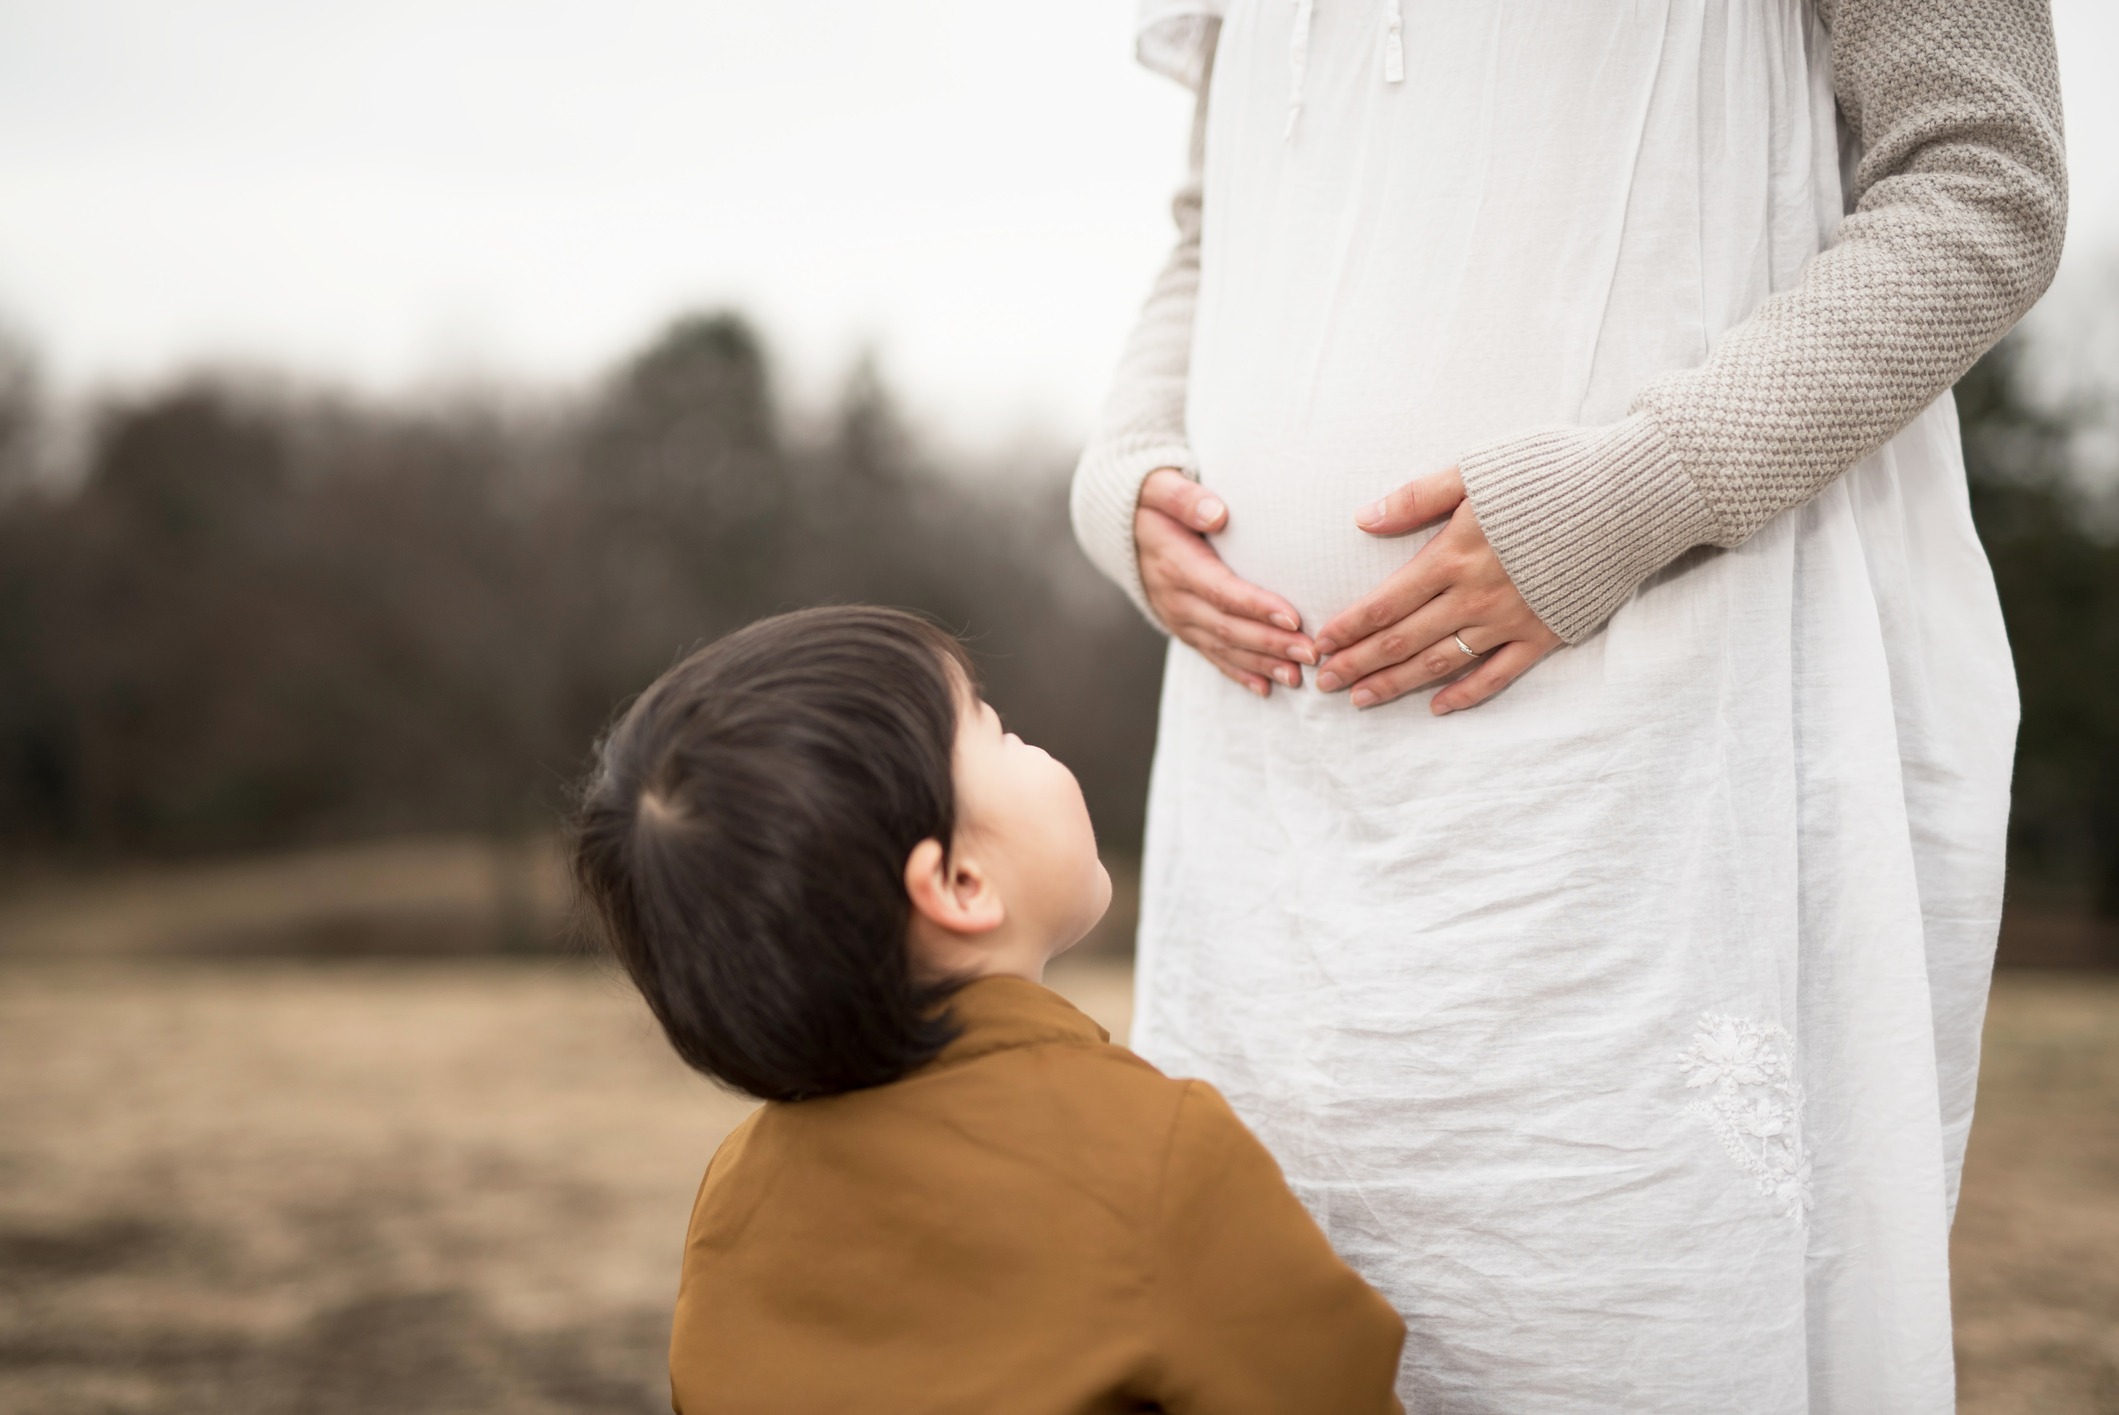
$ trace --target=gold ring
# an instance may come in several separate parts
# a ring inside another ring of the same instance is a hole
[[[1468,657],[1476,659],[1480,655],[1469,648],[1464,642],[1459,634],[1453,633],[1451,637],[1457,648]]]

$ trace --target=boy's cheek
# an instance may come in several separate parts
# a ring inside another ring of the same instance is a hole
[[[1055,761],[1055,787],[1063,799],[1086,802],[1079,780],[1070,769]]]

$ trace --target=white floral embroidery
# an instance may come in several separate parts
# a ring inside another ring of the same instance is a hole
[[[1801,1224],[1812,1203],[1811,1167],[1801,1134],[1802,1096],[1792,1071],[1792,1040],[1781,1025],[1707,1012],[1700,1017],[1692,1044],[1676,1058],[1689,1090],[1712,1089],[1687,1104],[1684,1114],[1707,1125],[1739,1167],[1754,1177],[1757,1192],[1777,1199],[1785,1215]]]

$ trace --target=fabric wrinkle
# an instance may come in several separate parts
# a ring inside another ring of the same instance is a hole
[[[1291,141],[1303,107],[1304,87],[1308,63],[1311,32],[1314,16],[1315,0],[1294,0],[1296,7],[1289,48],[1290,92],[1284,139]]]
[[[1595,373],[1595,358],[1611,308],[1612,291],[1619,277],[1621,251],[1625,248],[1626,218],[1623,214],[1610,245],[1610,255],[1602,283],[1602,304],[1592,324],[1595,333],[1584,343],[1585,359],[1568,412],[1568,421],[1578,422],[1593,421],[1586,408]],[[1671,3],[1664,3],[1661,16],[1662,22],[1655,40],[1656,62],[1637,98],[1638,107],[1632,116],[1632,157],[1627,166],[1627,199],[1619,203],[1622,212],[1630,212],[1631,200],[1649,134],[1649,114],[1667,63]]]

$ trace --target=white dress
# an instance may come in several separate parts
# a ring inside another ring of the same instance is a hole
[[[1170,649],[1149,811],[1135,1047],[1170,1073],[1210,1079],[1263,1138],[1336,1247],[1407,1319],[1401,1395],[1415,1412],[1945,1412],[1954,1408],[1947,1247],[1998,915],[2016,692],[1992,578],[1970,520],[1953,404],[1945,395],[1876,455],[1733,551],[1695,551],[1647,582],[1603,628],[1478,709],[1434,719],[1420,693],[1368,713],[1307,688],[1254,699],[1180,643]],[[1825,36],[1804,0],[1394,0],[1233,0],[1221,33],[1208,105],[1203,232],[1186,423],[1203,481],[1232,508],[1217,549],[1240,576],[1289,597],[1312,630],[1410,556],[1423,537],[1372,540],[1352,524],[1356,508],[1471,446],[1537,426],[1614,423],[1648,377],[1699,363],[1715,336],[1794,279],[1842,215],[1840,155]]]

